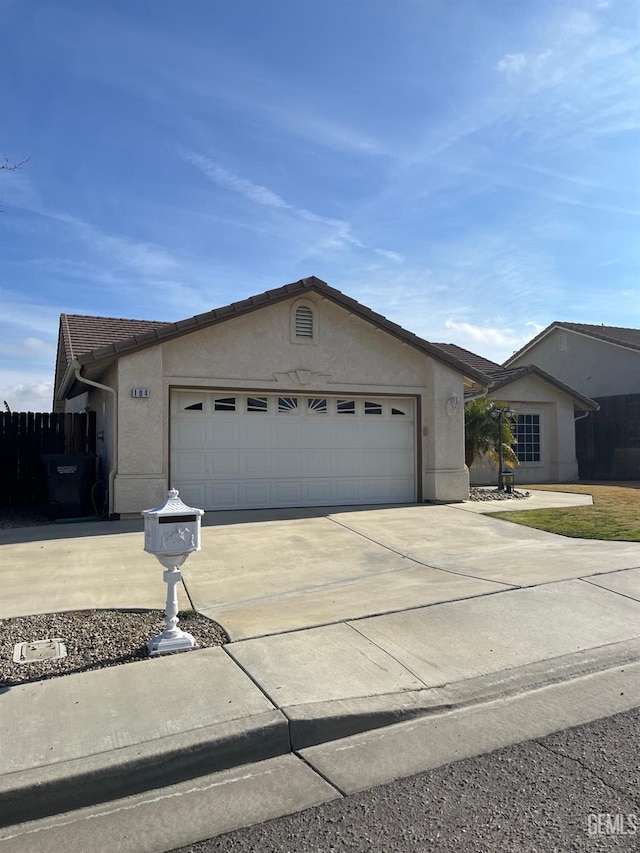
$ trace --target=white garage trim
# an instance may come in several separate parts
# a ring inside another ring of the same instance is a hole
[[[318,506],[416,502],[416,398],[283,392],[279,394],[226,390],[173,389],[170,394],[171,418],[170,445],[170,479],[172,488],[177,488],[185,502],[208,510],[297,506]]]

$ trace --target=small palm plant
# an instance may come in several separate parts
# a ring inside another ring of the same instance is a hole
[[[497,413],[508,409],[508,404],[484,398],[479,398],[465,403],[465,462],[468,468],[485,457],[497,468],[499,467],[500,453],[500,444],[502,444],[502,458],[504,463],[515,468],[519,463],[513,448],[516,442],[513,427],[513,413],[498,417]]]

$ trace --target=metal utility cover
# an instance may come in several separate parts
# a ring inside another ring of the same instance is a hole
[[[34,641],[16,644],[14,648],[13,661],[16,663],[25,663],[38,662],[59,659],[67,656],[67,651],[63,641],[57,637],[52,639]]]

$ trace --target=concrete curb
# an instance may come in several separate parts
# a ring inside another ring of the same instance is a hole
[[[34,820],[87,806],[106,802],[252,762],[260,761],[290,753],[290,744],[287,720],[281,712],[275,711],[218,724],[90,756],[0,776],[0,827]]]
[[[514,696],[545,687],[611,669],[640,660],[640,639],[634,639],[558,657],[550,660],[523,666],[438,687],[373,696],[285,707],[281,709],[289,721],[290,738],[293,752],[298,750],[425,716],[439,714]]]
[[[591,674],[605,672],[640,659],[640,638],[586,650],[546,661],[438,687],[286,707],[145,742],[110,751],[0,776],[0,826],[10,826],[172,785],[216,772],[281,756],[411,720],[441,715],[528,693],[554,684],[567,683]]]

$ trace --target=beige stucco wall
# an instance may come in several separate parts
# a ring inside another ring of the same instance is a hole
[[[573,332],[555,329],[514,362],[513,366],[524,364],[535,364],[570,387],[591,398],[640,392],[640,353]],[[560,350],[561,334],[566,334],[566,350]]]
[[[433,359],[427,359],[427,379],[423,396],[423,419],[422,423],[423,473],[424,494],[427,500],[443,502],[457,501],[468,497],[469,473],[464,462],[464,411],[462,377],[449,367]],[[454,395],[459,400],[457,408],[453,409],[448,402]]]
[[[306,300],[316,311],[317,334],[315,342],[301,344],[291,341],[291,311],[296,299],[269,305],[256,311],[121,358],[118,363],[118,416],[120,437],[115,511],[123,514],[136,513],[163,500],[169,480],[169,396],[171,387],[233,388],[272,391],[294,391],[336,393],[366,393],[420,396],[421,403],[420,468],[419,475],[422,497],[426,500],[452,501],[468,497],[468,473],[464,464],[464,419],[462,401],[457,410],[447,415],[447,401],[454,393],[463,401],[462,375],[314,294]],[[149,398],[131,398],[131,388],[148,387]]]
[[[494,396],[496,400],[508,402],[512,410],[520,414],[535,414],[540,415],[541,463],[521,463],[516,470],[516,482],[523,485],[547,482],[570,482],[578,479],[578,470],[575,447],[574,403],[567,395],[537,377],[529,375],[498,390]],[[472,467],[470,473],[471,485],[497,484],[497,470],[487,462]]]

